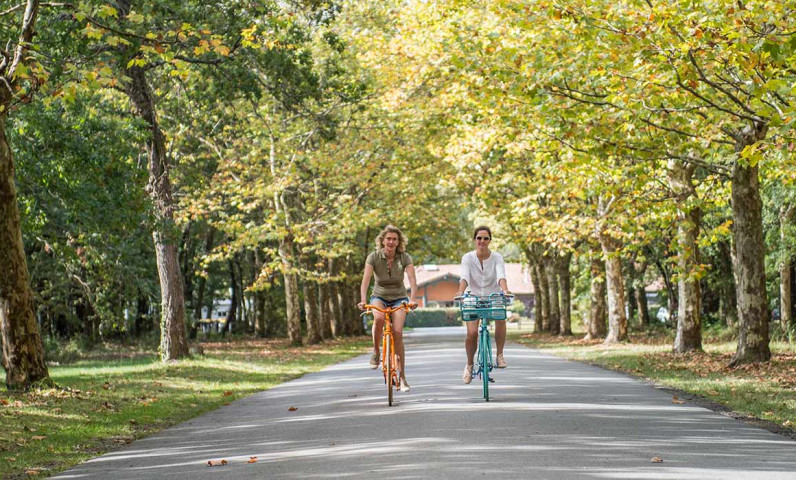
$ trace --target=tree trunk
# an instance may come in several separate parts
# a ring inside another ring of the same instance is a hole
[[[319,330],[323,340],[329,340],[333,338],[331,319],[331,313],[329,301],[330,295],[328,282],[318,283],[319,319],[320,323]]]
[[[677,235],[678,291],[677,333],[673,346],[673,353],[683,353],[702,350],[701,327],[701,288],[698,276],[700,265],[700,254],[697,242],[701,225],[701,211],[699,207],[691,205],[696,193],[692,180],[695,164],[687,164],[678,160],[669,160],[669,184],[674,193],[677,207],[678,231]]]
[[[0,273],[0,330],[2,341],[2,365],[6,373],[6,384],[9,389],[26,389],[36,382],[44,381],[49,383],[49,374],[44,359],[43,346],[35,315],[33,297],[22,237],[15,182],[15,173],[14,160],[5,132],[8,108],[10,100],[6,89],[0,86],[0,106],[4,107],[0,115]]]
[[[288,234],[280,241],[279,252],[282,263],[286,304],[288,338],[291,344],[296,345],[301,345],[302,341],[301,332],[300,304],[299,299],[298,279],[293,267],[292,262],[294,251],[292,236]]]
[[[625,269],[626,273],[625,278],[626,282],[625,287],[625,295],[626,313],[629,326],[632,325],[636,309],[636,299],[635,272],[631,263],[630,267]]]
[[[540,297],[540,293],[542,289],[539,278],[539,269],[538,262],[534,261],[529,264],[529,270],[531,275],[531,279],[534,291],[533,307],[534,309],[534,332],[538,333],[543,330],[542,321],[542,303]]]
[[[763,230],[758,166],[741,165],[737,160],[733,165],[732,181],[733,237],[736,249],[737,303],[739,326],[738,346],[730,366],[770,360],[768,311],[765,284],[765,274]],[[765,138],[767,125],[759,125],[754,128],[746,127],[741,133],[736,149],[739,154],[745,147]]]
[[[585,339],[597,339],[606,337],[607,324],[606,319],[607,315],[605,265],[598,247],[594,246],[591,250],[590,259],[590,272],[591,276],[590,287],[590,308],[588,330]]]
[[[228,265],[230,277],[230,289],[231,291],[230,306],[227,312],[226,319],[226,326],[225,330],[240,333],[240,328],[238,324],[238,304],[239,292],[235,272],[235,266],[233,260],[228,260]]]
[[[189,331],[189,339],[196,339],[200,322],[202,318],[202,308],[206,284],[206,279],[203,275],[198,278],[197,295],[194,303],[193,312],[193,320],[190,324]]]
[[[194,270],[193,266],[194,252],[194,243],[192,239],[192,222],[189,221],[182,233],[180,243],[178,247],[178,255],[181,267],[181,271],[183,276],[184,294],[189,307],[186,310],[186,316],[189,320],[193,318],[193,312],[196,308],[194,302]],[[194,329],[192,321],[189,321],[189,337]]]
[[[193,321],[191,324],[189,337],[194,340],[197,336],[197,332],[200,322],[203,317],[202,313],[204,301],[204,297],[207,281],[206,275],[201,275],[199,278],[199,283],[197,297],[194,303]],[[205,241],[204,249],[204,253],[208,253],[212,250],[214,242],[215,230],[213,227],[209,227]],[[211,311],[208,311],[208,318],[211,314]]]
[[[622,342],[627,340],[627,320],[625,312],[624,297],[624,284],[622,276],[622,265],[619,250],[620,246],[619,242],[605,235],[602,235],[600,241],[605,259],[606,273],[607,280],[606,284],[607,288],[608,308],[608,333],[605,339],[606,344]]]
[[[632,266],[635,272],[636,282],[636,301],[639,320],[639,324],[643,327],[647,327],[651,323],[650,318],[648,304],[646,295],[645,274],[648,265],[646,260],[640,261],[634,259]]]
[[[255,301],[257,305],[256,311],[255,330],[255,336],[259,338],[265,338],[267,334],[266,314],[267,310],[266,311],[267,305],[265,292],[261,291],[256,291],[255,296]]]
[[[333,334],[336,338],[345,335],[343,319],[340,309],[338,281],[336,279],[339,274],[339,259],[329,259],[329,266],[330,276],[334,279],[329,284],[329,301],[331,316],[332,318],[331,323]]]
[[[149,127],[150,135],[146,142],[149,177],[147,189],[154,206],[156,221],[153,237],[156,253],[156,258],[161,290],[161,337],[160,352],[162,361],[166,361],[185,357],[189,354],[185,328],[185,308],[184,289],[177,248],[178,230],[174,221],[175,204],[172,195],[172,187],[170,181],[169,164],[165,144],[165,138],[157,120],[154,101],[143,68],[136,66],[127,69],[125,65],[120,66],[130,80],[125,85],[125,89],[139,117],[143,119]]]
[[[560,326],[560,334],[567,336],[572,335],[571,324],[571,298],[570,294],[571,288],[570,265],[572,257],[572,252],[566,252],[563,256],[559,257],[557,262],[559,286],[560,304],[560,313],[561,317]]]
[[[307,343],[311,345],[321,343],[320,320],[317,291],[317,284],[306,279],[303,283],[303,287],[305,306],[307,333],[308,338]]]
[[[321,343],[320,322],[320,317],[317,292],[317,282],[306,277],[302,282],[304,301],[305,320],[307,335],[307,343],[311,345]],[[306,275],[313,271],[313,263],[311,259],[308,255],[301,255],[301,265]]]
[[[559,292],[557,276],[557,259],[554,251],[550,256],[545,258],[545,266],[549,295],[550,314],[549,327],[550,334],[557,335],[560,333],[560,326],[561,318],[559,304]]]
[[[737,330],[738,321],[737,294],[737,280],[735,243],[731,241],[729,242],[722,242],[718,245],[722,249],[722,254],[719,258],[724,261],[720,264],[725,268],[721,271],[724,273],[728,272],[727,276],[730,282],[722,284],[720,304],[720,312],[728,327]]]
[[[539,271],[540,292],[539,299],[541,304],[542,330],[546,332],[550,331],[550,326],[551,322],[550,317],[550,299],[549,295],[550,291],[546,266],[544,261],[541,258],[538,263]]]
[[[790,329],[793,322],[793,317],[792,313],[793,309],[792,292],[791,288],[792,282],[791,274],[792,270],[792,256],[790,251],[787,232],[789,227],[793,220],[794,206],[790,204],[780,208],[780,232],[782,252],[780,266],[780,319],[782,331],[786,332]]]

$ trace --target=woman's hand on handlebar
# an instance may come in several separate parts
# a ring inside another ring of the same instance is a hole
[[[408,302],[408,307],[413,310],[417,308],[418,308],[419,304],[416,302],[410,302],[409,304]]]
[[[357,304],[357,308],[361,311],[364,311],[365,309],[366,302],[362,301],[364,302],[360,302]]]

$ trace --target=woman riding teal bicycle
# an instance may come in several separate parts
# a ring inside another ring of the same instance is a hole
[[[477,249],[467,253],[462,257],[460,282],[456,296],[460,297],[466,290],[476,296],[487,296],[497,293],[510,294],[507,287],[504,260],[500,253],[490,251],[489,247],[492,237],[491,228],[484,226],[479,226],[474,231],[473,240]],[[465,322],[467,327],[467,334],[465,342],[466,356],[466,364],[462,378],[465,384],[471,383],[472,379],[474,356],[477,349],[479,323],[474,321]],[[506,337],[506,320],[495,320],[495,337],[497,352],[496,365],[498,369],[508,367],[503,354]]]

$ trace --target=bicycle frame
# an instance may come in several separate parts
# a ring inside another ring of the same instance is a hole
[[[382,335],[382,370],[384,375],[384,379],[388,392],[388,405],[392,407],[393,401],[393,392],[399,388],[399,383],[400,373],[395,352],[394,342],[392,329],[391,314],[396,311],[401,310],[410,311],[409,305],[405,303],[396,307],[382,308],[375,305],[368,304],[364,306],[365,311],[363,315],[369,313],[373,310],[381,312],[385,315],[385,320]]]

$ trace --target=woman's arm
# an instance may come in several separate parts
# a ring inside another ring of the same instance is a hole
[[[466,254],[462,259],[460,267],[460,278],[459,287],[456,296],[461,296],[465,291],[468,285],[469,274],[468,267],[466,261]]]
[[[373,271],[373,267],[369,264],[366,264],[364,270],[363,277],[360,288],[360,292],[361,300],[357,307],[362,311],[367,303],[367,293]]]

